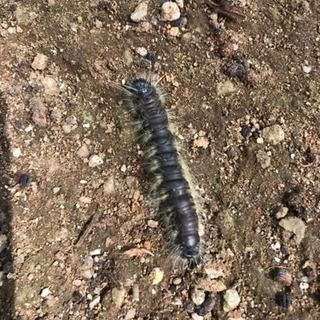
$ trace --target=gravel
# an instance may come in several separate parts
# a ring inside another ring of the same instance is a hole
[[[224,297],[223,310],[226,312],[228,312],[235,309],[240,303],[240,297],[238,293],[235,289],[229,289],[225,292]]]
[[[131,15],[130,17],[132,21],[136,22],[140,22],[144,20],[146,18],[148,11],[148,2],[144,1],[137,5],[137,6],[134,11]]]

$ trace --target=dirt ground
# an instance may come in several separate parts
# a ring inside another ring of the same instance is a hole
[[[171,22],[161,20],[161,2],[149,0],[146,18],[134,23],[130,17],[139,1],[0,0],[0,141],[1,149],[0,172],[0,319],[32,320],[37,319],[234,319],[320,319],[320,119],[320,18],[320,1],[279,0],[236,0],[231,10],[242,14],[230,20],[221,6],[215,7],[205,1],[179,0],[181,18]],[[140,74],[156,74],[166,95],[166,106],[175,117],[175,134],[194,177],[195,184],[203,200],[203,264],[193,269],[175,263],[169,253],[148,191],[149,179],[143,168],[143,146],[138,145],[132,120],[125,110],[120,86],[124,81],[136,78]]]

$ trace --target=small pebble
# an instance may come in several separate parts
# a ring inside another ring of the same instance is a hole
[[[199,138],[195,139],[193,143],[194,147],[199,148],[207,149],[209,145],[209,141],[207,137],[201,136]]]
[[[201,316],[196,313],[192,313],[191,318],[192,316],[192,320],[203,320],[203,316]]]
[[[45,76],[41,81],[42,84],[44,88],[45,94],[49,96],[57,95],[59,91],[58,86],[56,81],[53,77],[49,76]]]
[[[68,134],[69,133],[72,131],[72,126],[69,124],[64,124],[62,127],[63,131]]]
[[[180,10],[177,4],[177,3],[169,1],[164,3],[163,4],[161,8],[161,19],[164,21],[172,21],[176,20],[180,18]]]
[[[60,191],[61,188],[59,187],[54,187],[53,189],[53,193],[56,194]]]
[[[56,123],[60,123],[62,119],[62,113],[60,109],[54,108],[51,113],[50,116],[51,120]]]
[[[284,218],[287,214],[289,210],[287,207],[280,207],[276,214],[276,218],[279,219]]]
[[[135,50],[139,55],[143,57],[147,55],[148,54],[148,50],[144,47],[137,47]]]
[[[11,149],[12,155],[13,157],[18,158],[20,157],[21,153],[21,149],[18,147],[14,148]]]
[[[262,130],[262,136],[266,141],[272,145],[277,145],[282,141],[284,140],[285,136],[285,134],[281,126],[277,124],[272,126],[267,127]]]
[[[101,248],[98,248],[89,252],[90,256],[94,256],[101,255],[102,251]]]
[[[93,276],[93,272],[90,270],[84,270],[83,273],[84,278],[89,279],[91,279]]]
[[[31,98],[29,102],[31,110],[32,110],[32,119],[34,123],[40,127],[46,127],[47,124],[46,115],[47,108],[45,106],[43,102],[40,98],[34,97],[35,98]]]
[[[25,186],[29,185],[32,181],[32,177],[28,174],[22,174],[19,179],[19,183],[21,186]]]
[[[216,92],[218,96],[223,96],[233,92],[236,90],[232,82],[227,80],[228,81],[223,82],[219,82],[216,87]]]
[[[191,298],[195,305],[199,306],[200,305],[204,302],[205,298],[205,291],[200,289],[195,288],[191,295]]]
[[[120,308],[123,303],[124,299],[126,295],[126,290],[122,287],[118,288],[116,287],[114,288],[113,288],[111,293],[112,295],[112,299],[117,308]]]
[[[103,185],[103,190],[106,195],[108,195],[113,194],[115,190],[114,177],[109,177],[105,183]]]
[[[144,20],[147,15],[148,7],[148,2],[144,1],[144,2],[139,3],[130,17],[132,21],[136,22],[140,22]]]
[[[257,160],[260,165],[263,169],[265,169],[269,167],[271,163],[271,157],[263,150],[259,150],[256,155]]]
[[[279,222],[279,225],[287,231],[292,232],[296,237],[296,243],[299,244],[300,244],[305,235],[306,227],[306,225],[304,221],[296,217],[286,217]]]
[[[225,292],[224,297],[223,310],[226,312],[228,312],[235,309],[240,303],[240,297],[238,293],[235,289],[229,289]]]
[[[72,283],[73,285],[77,287],[81,286],[82,282],[80,279],[75,279]]]
[[[100,296],[95,297],[89,304],[89,307],[91,310],[100,303]]]
[[[84,144],[78,149],[77,154],[80,158],[87,158],[89,155],[89,150],[86,144]]]
[[[312,68],[311,66],[303,66],[302,69],[304,73],[309,74],[311,72]]]
[[[96,167],[102,164],[103,162],[103,160],[97,155],[92,155],[91,157],[90,155],[89,162],[89,167]]]
[[[309,288],[309,284],[306,282],[301,282],[299,285],[301,291],[305,291]]]
[[[120,169],[122,172],[126,172],[127,169],[125,164],[123,164]]]
[[[49,288],[44,288],[41,292],[41,296],[42,298],[46,298],[51,292],[50,292]]]
[[[48,61],[48,57],[42,54],[38,53],[35,57],[31,65],[31,67],[35,70],[43,70],[47,67]]]
[[[139,302],[140,298],[140,293],[139,286],[138,284],[134,284],[132,289],[132,293],[133,299],[134,301]]]
[[[137,309],[131,308],[127,313],[125,317],[125,320],[135,319],[133,318],[135,318],[136,310]]]
[[[213,279],[207,278],[203,278],[197,283],[197,287],[209,292],[220,292],[226,290],[226,285],[221,281]]]

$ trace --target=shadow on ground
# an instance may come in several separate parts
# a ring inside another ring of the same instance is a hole
[[[13,273],[13,261],[11,249],[12,228],[11,227],[12,214],[11,210],[9,192],[7,188],[9,178],[8,174],[9,162],[9,141],[6,136],[5,126],[7,113],[7,105],[0,93],[0,277],[0,320],[9,320],[14,318],[14,289],[15,283],[12,277]]]

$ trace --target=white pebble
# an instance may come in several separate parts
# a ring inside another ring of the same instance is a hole
[[[240,303],[240,297],[238,293],[235,289],[228,289],[224,295],[223,311],[228,312],[235,309]]]
[[[195,288],[195,290],[193,291],[191,295],[192,301],[193,301],[195,305],[199,306],[200,305],[204,302],[205,298],[205,291],[200,289]]]
[[[54,187],[53,190],[53,194],[57,194],[60,190],[60,187]]]
[[[312,68],[311,66],[303,66],[302,68],[304,73],[309,74],[311,72]]]
[[[13,157],[17,158],[20,157],[21,153],[21,149],[18,147],[14,148],[13,147],[11,151],[13,156]]]
[[[276,124],[271,126],[270,126],[263,129],[262,131],[262,135],[264,139],[272,145],[277,145],[282,141],[284,140],[285,136],[285,134],[281,126],[282,125]]]
[[[89,156],[89,152],[88,148],[86,144],[84,144],[78,149],[77,154],[80,158],[87,158]]]
[[[94,256],[101,255],[101,248],[98,248],[89,252],[90,256]]]
[[[176,20],[180,18],[180,10],[177,4],[177,3],[169,1],[163,4],[161,8],[161,19],[165,21],[172,21]]]
[[[46,298],[51,292],[50,292],[49,288],[44,288],[41,292],[41,296],[42,298]]]
[[[140,2],[142,3],[138,4],[134,11],[131,15],[130,17],[132,21],[136,22],[140,22],[144,20],[144,19],[147,15],[148,7],[148,3],[146,2]]]
[[[91,279],[93,276],[93,274],[91,270],[85,270],[83,273],[84,278],[89,279]]]
[[[305,282],[301,282],[299,285],[301,291],[305,291],[309,288],[309,284]]]
[[[148,53],[147,49],[143,47],[137,47],[135,51],[141,56],[146,56]]]
[[[104,162],[103,161],[98,155],[92,155],[89,159],[89,167],[95,167],[100,165]]]

